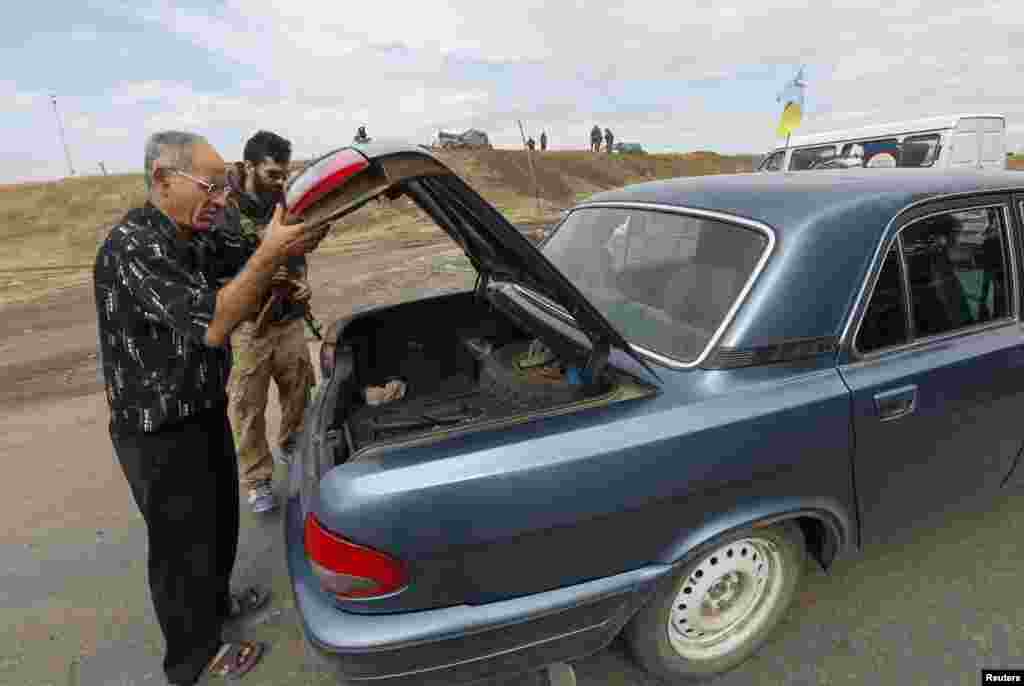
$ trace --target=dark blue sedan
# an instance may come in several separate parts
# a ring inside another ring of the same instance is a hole
[[[363,312],[332,324],[322,348],[323,384],[307,415],[299,457],[292,466],[286,522],[288,561],[295,601],[308,641],[348,682],[453,684],[527,671],[594,653],[623,631],[639,663],[664,679],[709,677],[734,667],[755,652],[787,612],[809,557],[827,570],[836,558],[969,499],[1024,481],[1018,462],[1024,440],[1024,349],[1020,322],[1023,177],[1012,172],[954,172],[871,169],[799,174],[710,176],[645,183],[598,195],[569,211],[539,249],[434,156],[416,146],[376,144],[341,149],[310,165],[288,188],[288,207],[315,228],[378,198],[409,198],[461,247],[477,272],[476,288]],[[368,387],[397,389],[383,403]]]

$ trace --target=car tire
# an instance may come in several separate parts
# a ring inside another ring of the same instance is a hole
[[[711,678],[736,667],[757,651],[784,616],[791,604],[806,562],[806,548],[801,529],[793,522],[784,522],[764,528],[747,528],[724,535],[704,547],[659,588],[626,627],[625,637],[637,662],[651,673],[669,682],[681,680],[698,681]],[[718,616],[704,614],[709,609]]]

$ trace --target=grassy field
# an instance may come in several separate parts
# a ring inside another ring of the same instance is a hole
[[[145,199],[142,175],[115,175],[72,178],[50,183],[0,186],[0,236],[6,248],[0,256],[0,304],[34,299],[45,292],[89,282],[96,249],[108,230],[129,208],[140,205]],[[599,191],[650,179],[745,171],[752,169],[752,156],[728,157],[706,152],[677,155],[608,155],[579,151],[534,153],[540,198],[535,198],[528,158],[523,150],[437,152],[452,168],[515,223],[544,223],[558,217],[558,210]],[[411,203],[399,201],[385,206],[373,204],[338,223],[321,249],[325,252],[371,249],[378,232],[387,231],[390,237],[406,242],[436,240],[437,230]]]
[[[31,300],[48,291],[89,282],[96,249],[108,230],[127,210],[145,201],[142,175],[113,175],[74,178],[48,183],[0,186],[0,236],[6,248],[0,255],[0,304]],[[539,198],[535,194],[528,157],[524,151],[510,150],[435,152],[515,224],[546,223],[556,219],[560,210],[601,191],[653,179],[751,171],[756,160],[754,156],[724,156],[705,151],[666,155],[611,155],[577,151],[550,151],[533,155]],[[321,249],[324,253],[374,250],[381,232],[404,243],[437,241],[438,229],[408,201],[399,201],[385,205],[373,204],[337,223]],[[1024,156],[1009,159],[1009,168],[1024,170]]]

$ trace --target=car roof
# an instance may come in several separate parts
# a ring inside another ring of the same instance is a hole
[[[785,233],[800,230],[817,216],[838,204],[848,209],[883,202],[895,212],[911,203],[933,197],[961,193],[1024,188],[1024,175],[1016,171],[994,170],[867,169],[854,168],[841,170],[824,170],[697,176],[646,182],[596,194],[584,202],[641,202],[711,210],[753,219],[771,225],[776,232]]]
[[[1005,190],[1024,191],[1024,173],[1002,170],[848,169],[834,170],[713,175],[647,182],[597,194],[578,207],[600,202],[653,204],[670,208],[691,208],[708,210],[753,220],[770,226],[775,238],[773,253],[719,345],[742,349],[770,345],[797,338],[838,337],[888,223],[910,204],[960,193],[979,193]]]

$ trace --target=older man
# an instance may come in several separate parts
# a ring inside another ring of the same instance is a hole
[[[268,512],[278,506],[272,487],[273,459],[267,438],[266,411],[271,378],[277,386],[282,414],[276,443],[287,461],[302,426],[304,411],[315,381],[315,374],[306,341],[304,317],[308,314],[308,302],[311,292],[307,279],[308,265],[305,256],[292,257],[273,279],[273,296],[261,309],[261,316],[254,315],[239,325],[230,338],[233,358],[228,386],[228,414],[234,433],[240,468],[239,479],[248,492],[248,502],[254,513]],[[270,221],[275,206],[281,202],[291,156],[291,142],[270,131],[258,131],[244,145],[244,160],[230,168],[228,177],[231,191],[223,219],[231,233],[240,233],[256,250]]]
[[[148,531],[148,577],[154,609],[167,644],[163,668],[171,684],[194,684],[204,671],[230,677],[244,675],[260,657],[262,645],[245,641],[226,643],[220,638],[223,622],[259,605],[267,596],[255,590],[232,596],[229,587],[239,532],[237,459],[227,416],[225,387],[229,362],[224,346],[236,325],[254,311],[270,287],[272,276],[289,256],[305,254],[316,242],[301,224],[285,225],[279,207],[259,248],[252,254],[240,237],[210,231],[227,198],[224,161],[205,139],[182,131],[153,134],[145,146],[145,169],[149,198],[143,207],[131,210],[111,231],[96,256],[94,280],[112,442]],[[215,285],[231,275],[235,278],[218,290]]]

